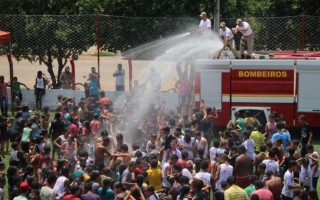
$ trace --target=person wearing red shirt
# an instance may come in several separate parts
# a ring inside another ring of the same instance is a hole
[[[73,185],[73,187],[72,185],[70,189],[71,193],[71,194],[64,197],[62,200],[82,200],[78,197],[80,197],[81,193],[80,187],[77,185]]]
[[[101,111],[104,111],[106,109],[105,106],[106,103],[110,104],[111,102],[109,98],[107,97],[105,97],[105,93],[106,92],[102,91],[100,93],[100,105]]]
[[[144,161],[142,159],[138,158],[137,160],[136,158],[136,162],[137,166],[134,171],[134,179],[136,179],[136,178],[140,173],[144,171]]]

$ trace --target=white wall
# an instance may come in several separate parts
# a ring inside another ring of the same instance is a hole
[[[82,97],[85,97],[85,94],[83,90],[64,90],[59,89],[55,90],[46,90],[46,95],[43,96],[42,101],[42,107],[47,106],[49,106],[50,110],[55,110],[56,106],[57,100],[58,95],[62,95],[66,97],[75,97],[77,103],[78,102],[79,102]],[[178,93],[160,92],[160,96],[161,100],[166,100],[167,102],[166,106],[166,110],[175,110],[179,103],[178,98]],[[34,90],[32,89],[28,90],[24,89],[20,89],[22,90],[23,99],[21,103],[21,106],[25,105],[29,105],[32,110],[34,110],[36,105],[35,95],[34,94]],[[128,92],[105,91],[106,96],[109,97],[114,104],[116,108],[121,106],[124,100],[125,96]],[[155,105],[159,104],[158,103],[155,94],[152,100]],[[9,101],[9,105],[11,105],[10,94],[10,87],[6,90],[8,91]]]

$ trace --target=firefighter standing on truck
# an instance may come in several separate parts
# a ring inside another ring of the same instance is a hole
[[[250,59],[253,52],[253,48],[254,42],[253,33],[249,23],[245,22],[244,23],[241,19],[237,19],[236,24],[237,24],[236,28],[232,29],[233,34],[236,35],[239,31],[243,34],[242,35],[240,42],[240,51],[241,59],[243,59],[245,58],[244,51],[245,46],[247,45],[248,53],[248,57],[245,57],[249,59]]]
[[[222,40],[222,36],[224,40],[224,45],[222,49],[219,52],[217,56],[217,58],[218,60],[222,52],[225,48],[225,47],[229,46],[229,47],[236,59],[238,59],[238,55],[236,49],[235,50],[235,45],[234,36],[230,29],[227,27],[226,26],[225,22],[221,22],[220,25],[219,36]]]

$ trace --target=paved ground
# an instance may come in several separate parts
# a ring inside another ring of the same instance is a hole
[[[128,68],[128,61],[120,56],[110,56],[108,57],[100,57],[101,82],[101,86],[103,90],[115,90],[115,79],[112,75],[116,68],[118,63],[121,63],[126,71],[126,78],[125,82],[127,91],[129,87]],[[47,68],[45,64],[40,65],[39,62],[31,63],[27,60],[23,60],[18,62],[13,58],[14,72],[14,76],[17,76],[20,82],[25,83],[29,87],[33,87],[35,78],[38,70],[42,71],[48,76]],[[88,55],[81,55],[78,60],[75,61],[76,73],[76,82],[80,82],[82,83],[87,80],[90,69],[92,66],[97,67],[97,57],[93,56],[86,54]],[[169,62],[163,62],[164,65],[172,64],[172,71],[170,67],[169,75],[162,82],[162,91],[166,91],[174,87],[175,82],[178,77],[173,63]],[[139,73],[149,65],[152,61],[137,60],[133,60],[133,80],[137,77]],[[7,81],[9,77],[9,66],[6,55],[0,57],[0,74],[5,76]],[[54,70],[57,74],[57,68],[58,64],[54,61]],[[146,77],[142,77],[138,79],[140,84],[144,81]],[[82,77],[86,75],[86,78]],[[67,65],[71,66],[70,64]]]

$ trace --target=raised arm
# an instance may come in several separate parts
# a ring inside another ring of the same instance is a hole
[[[26,88],[28,90],[30,89],[23,83],[19,83]]]

